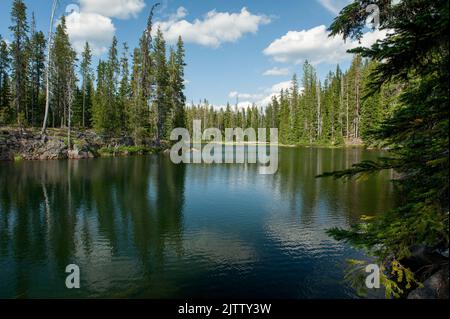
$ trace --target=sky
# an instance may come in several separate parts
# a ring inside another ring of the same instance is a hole
[[[223,107],[228,102],[244,107],[252,102],[265,107],[273,95],[288,87],[295,72],[301,80],[302,65],[306,59],[314,65],[320,79],[324,79],[329,71],[335,71],[337,63],[344,69],[349,67],[352,56],[345,51],[360,44],[353,41],[343,41],[340,37],[329,38],[327,29],[340,10],[349,0],[192,0],[159,0],[161,4],[154,16],[155,25],[161,27],[169,46],[174,44],[179,35],[184,39],[186,50],[186,95],[188,103],[205,99],[217,107]],[[56,16],[66,15],[69,36],[75,49],[80,52],[86,40],[93,46],[96,61],[107,58],[107,49],[114,34],[120,43],[127,42],[131,50],[136,47],[146,23],[149,9],[157,0],[60,0]],[[38,29],[48,33],[52,0],[25,0],[29,16],[34,11]],[[10,23],[10,12],[12,0],[0,0],[0,35],[8,41],[11,37],[8,27]],[[368,30],[361,43],[366,46],[383,37],[383,32]]]

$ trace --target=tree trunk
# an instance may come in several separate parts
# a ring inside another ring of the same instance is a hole
[[[348,79],[347,82],[347,93],[346,116],[346,137],[348,140],[350,135],[349,132],[349,90]]]
[[[46,70],[47,68],[46,77],[46,99],[45,112],[42,130],[40,135],[45,135],[46,133],[47,120],[48,116],[49,108],[49,103],[50,91],[49,87],[50,83],[49,82],[50,64],[51,60],[50,56],[50,52],[52,43],[52,32],[54,17],[57,5],[58,5],[58,0],[54,0],[53,3],[51,16],[50,23],[48,39],[48,46],[47,63]]]
[[[317,101],[318,99],[317,108],[317,139],[320,139],[322,129],[321,128],[321,97],[320,82],[318,82],[316,87],[317,93]]]
[[[83,130],[85,127],[85,111],[86,95],[86,82],[84,79],[83,84],[83,94],[82,111],[82,124]]]

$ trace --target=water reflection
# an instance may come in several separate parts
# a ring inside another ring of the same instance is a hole
[[[330,179],[315,179],[316,174],[346,167],[359,160],[374,158],[381,154],[357,149],[280,149],[279,169],[277,175],[259,175],[258,164],[222,165],[175,165],[165,156],[96,159],[83,161],[64,161],[0,163],[0,297],[12,298],[61,297],[145,297],[154,298],[177,297],[287,297],[294,298],[323,297],[352,297],[353,293],[342,281],[344,259],[362,255],[329,238],[325,233],[325,228],[348,225],[363,213],[374,214],[385,211],[395,203],[388,172],[365,181],[344,183]],[[65,289],[65,266],[71,263],[79,264],[81,271],[81,290]]]

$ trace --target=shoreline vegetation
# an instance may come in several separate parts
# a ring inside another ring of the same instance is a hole
[[[38,128],[31,128],[23,129],[11,127],[0,127],[0,161],[45,160],[72,159],[85,159],[103,157],[119,157],[137,155],[144,155],[168,152],[173,142],[165,141],[160,141],[159,146],[155,140],[147,139],[143,140],[141,145],[136,145],[131,137],[126,135],[118,136],[103,136],[92,130],[87,130],[81,131],[73,130],[72,135],[72,149],[68,147],[67,128],[48,128],[46,136],[41,136]],[[342,144],[322,143],[308,143],[288,144],[283,143],[275,144],[279,147],[293,148],[298,147],[338,148],[357,147],[364,147],[371,148],[360,140],[353,140]],[[228,146],[235,145],[265,145],[270,146],[275,145],[268,142],[253,142],[247,141],[239,142],[227,142],[209,142]]]

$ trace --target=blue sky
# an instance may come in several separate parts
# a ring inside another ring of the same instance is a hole
[[[206,98],[212,104],[221,106],[229,102],[233,104],[238,100],[242,106],[252,102],[264,105],[269,100],[271,95],[286,87],[294,72],[301,74],[301,63],[308,58],[317,68],[319,77],[323,79],[330,70],[334,70],[338,62],[343,68],[347,68],[351,57],[344,50],[357,44],[350,42],[345,43],[339,38],[328,38],[326,29],[330,24],[338,11],[348,0],[203,0],[182,1],[178,0],[160,0],[162,5],[155,15],[155,21],[163,30],[170,45],[179,34],[184,38],[186,46],[186,95],[189,102]],[[149,0],[61,0],[57,15],[62,16],[68,7],[77,9],[67,14],[69,33],[74,47],[79,49],[86,40],[95,48],[96,59],[106,57],[104,52],[114,34],[120,42],[127,42],[131,49],[135,47],[145,25],[149,9],[154,2]],[[47,33],[49,26],[51,0],[25,0],[30,16],[33,10],[36,16],[38,28]],[[10,11],[12,0],[0,0],[0,35],[9,40]],[[365,38],[368,43],[381,36],[378,31],[368,33]]]

